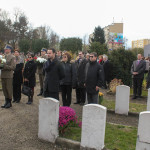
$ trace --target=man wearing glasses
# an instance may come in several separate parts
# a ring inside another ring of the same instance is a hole
[[[100,65],[97,61],[97,53],[94,52],[90,54],[90,61],[91,62],[87,63],[85,71],[85,84],[87,95],[88,104],[92,103],[97,104],[98,102],[98,96],[99,88],[103,85],[104,79],[104,74],[102,65]]]

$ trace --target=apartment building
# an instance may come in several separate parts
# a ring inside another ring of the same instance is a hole
[[[105,43],[106,43],[109,50],[117,49],[121,47],[123,47],[123,23],[112,23],[112,24],[107,26],[103,28],[104,32],[105,39]],[[89,43],[93,42],[91,40],[94,36],[93,32],[92,34],[89,35]]]
[[[150,44],[150,39],[140,39],[142,40],[138,40],[132,41],[132,48],[143,48],[144,50],[144,46]]]
[[[106,43],[109,50],[117,49],[121,47],[123,47],[123,23],[112,23],[112,24],[107,26],[103,28],[104,32],[105,38]]]

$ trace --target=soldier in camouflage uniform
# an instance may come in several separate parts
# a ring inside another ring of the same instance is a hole
[[[36,96],[41,96],[43,93],[43,85],[44,81],[43,68],[43,64],[38,64],[37,66],[37,70],[38,72],[37,73],[39,74],[40,88],[40,93]],[[43,58],[47,59],[46,52],[47,54],[47,49],[43,48],[41,50],[41,58]]]
[[[12,107],[11,100],[12,102],[13,88],[13,76],[14,70],[16,66],[15,62],[15,58],[11,53],[12,47],[10,45],[6,45],[4,49],[5,51],[5,55],[6,63],[3,64],[3,69],[1,70],[1,74],[2,88],[5,98],[5,104],[2,106],[0,107],[4,108],[8,108]]]

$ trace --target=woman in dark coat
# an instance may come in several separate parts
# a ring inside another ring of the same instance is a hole
[[[36,79],[35,75],[37,67],[36,62],[35,64],[33,57],[34,59],[34,55],[30,53],[28,56],[28,60],[26,64],[25,65],[23,76],[24,76],[24,84],[30,87],[32,90],[31,96],[28,96],[28,102],[25,104],[31,104],[33,102],[34,88],[36,84]]]
[[[71,104],[71,99],[72,87],[75,87],[76,83],[76,76],[75,65],[70,63],[71,58],[70,54],[66,52],[66,53],[63,54],[62,58],[62,62],[65,72],[65,78],[60,82],[62,95],[63,106],[70,106]]]
[[[14,71],[13,78],[13,102],[19,103],[21,99],[21,85],[23,81],[22,71],[24,63],[23,62],[20,56],[19,57],[19,53],[17,49],[16,49],[14,54],[15,56],[16,67]]]

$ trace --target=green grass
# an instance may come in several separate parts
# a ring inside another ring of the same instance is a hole
[[[136,144],[137,132],[137,128],[133,127],[122,126],[120,125],[115,125],[107,124],[106,127],[105,140],[105,144],[106,148],[113,150],[135,150]]]
[[[148,95],[148,90],[142,90],[142,96],[147,97]],[[133,88],[130,88],[130,95],[133,95]]]
[[[59,136],[61,137],[65,137],[63,138],[71,139],[77,141],[81,141],[81,128],[77,127],[70,127],[66,129],[64,134],[62,135]]]
[[[146,111],[147,105],[143,104],[134,103],[130,103],[129,106],[129,111],[131,112],[135,112],[140,113],[138,112]],[[106,107],[108,109],[116,110],[115,109],[115,101],[105,100],[105,98],[102,102],[102,105]]]
[[[129,127],[120,125],[116,125],[108,124],[107,122],[106,126],[105,141],[105,147],[112,150],[135,150],[137,134],[137,128],[133,127]],[[71,139],[77,141],[81,141],[81,128],[75,127],[70,127],[65,133],[63,136],[61,134],[61,137],[68,138],[66,139]]]

